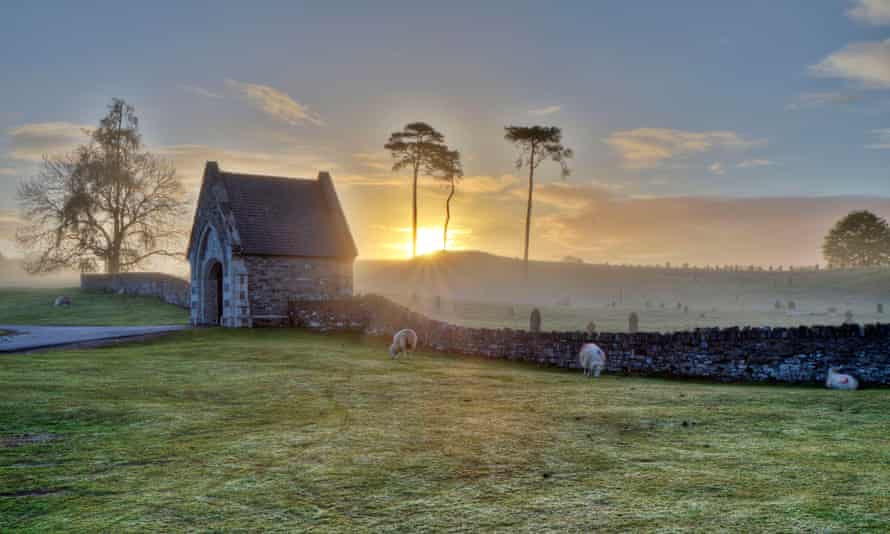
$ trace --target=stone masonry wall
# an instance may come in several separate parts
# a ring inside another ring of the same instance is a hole
[[[289,314],[294,326],[323,331],[349,331],[389,337],[400,328],[412,328],[417,332],[421,346],[435,350],[492,358],[524,361],[566,368],[578,368],[577,355],[583,342],[596,342],[607,354],[607,373],[704,379],[725,382],[765,382],[810,383],[823,382],[828,366],[839,366],[858,377],[864,385],[890,385],[890,324],[799,327],[795,328],[742,328],[704,329],[666,334],[654,333],[617,333],[553,332],[536,334],[510,329],[484,329],[461,327],[430,319],[379,296],[367,296],[328,301],[291,301]]]
[[[252,317],[254,326],[285,326],[289,324],[288,303],[293,300],[341,299],[351,297],[353,289],[353,262],[349,260],[292,257],[244,256],[247,270],[250,274],[248,281],[248,292]]]
[[[168,303],[188,309],[190,305],[190,298],[189,281],[180,278],[162,273],[140,272],[120,273],[115,275],[101,274],[81,274],[81,288],[85,290],[98,291],[110,291],[117,292],[122,290],[125,294],[158,297]]]

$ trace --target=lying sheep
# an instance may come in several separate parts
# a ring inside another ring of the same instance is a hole
[[[584,370],[584,376],[590,376],[599,377],[602,369],[604,368],[606,361],[606,354],[595,343],[585,343],[582,347],[579,353],[579,360],[580,364]]]
[[[836,367],[829,367],[825,383],[827,388],[831,389],[846,390],[857,390],[859,385],[857,379],[850,375],[837,372],[840,369]]]
[[[398,358],[401,354],[405,354],[416,349],[417,348],[418,338],[416,332],[411,329],[402,329],[395,334],[391,345],[389,351],[392,358]]]
[[[72,302],[69,296],[58,296],[54,301],[54,307],[70,307]]]

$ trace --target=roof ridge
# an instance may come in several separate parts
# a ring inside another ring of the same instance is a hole
[[[317,179],[298,177],[290,177],[266,175],[246,173],[226,171],[220,171],[219,174],[227,177],[242,178],[268,180],[276,180],[294,182],[294,181],[313,182],[317,182]]]

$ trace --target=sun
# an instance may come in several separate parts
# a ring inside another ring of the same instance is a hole
[[[417,239],[417,256],[438,252],[442,250],[443,229],[441,226],[422,226],[418,228]],[[471,232],[466,229],[449,227],[448,237],[447,250],[451,251],[464,249],[463,236]],[[405,240],[387,245],[389,248],[401,251],[404,257],[410,258],[412,250],[411,235],[411,228],[399,228],[397,231],[405,236]]]
[[[442,228],[430,227],[419,227],[417,235],[417,255],[423,255],[442,250]],[[407,247],[409,255],[411,250],[410,235]]]

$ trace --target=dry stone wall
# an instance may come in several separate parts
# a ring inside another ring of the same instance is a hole
[[[577,355],[583,343],[593,341],[608,354],[606,373],[689,378],[728,382],[753,382],[816,383],[823,381],[828,367],[837,366],[857,376],[864,385],[890,385],[890,324],[798,327],[794,328],[740,328],[706,329],[665,334],[657,333],[639,333],[531,332],[506,329],[485,329],[461,327],[428,318],[379,296],[368,295],[347,299],[323,301],[291,301],[288,306],[291,325],[321,331],[360,332],[373,335],[390,336],[402,327],[417,330],[420,345],[426,348],[460,354],[521,361],[566,368],[578,368]]]
[[[139,272],[137,273],[121,273],[113,275],[103,274],[81,274],[81,288],[85,290],[96,291],[122,292],[126,294],[157,297],[168,303],[184,308],[189,308],[190,304],[189,281],[163,273],[153,273]]]

